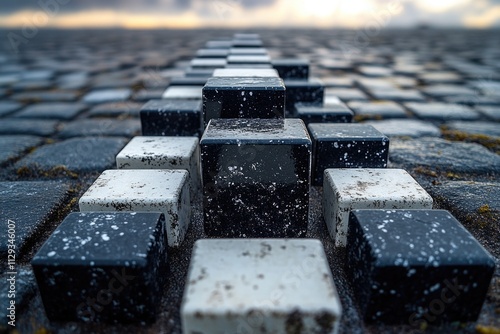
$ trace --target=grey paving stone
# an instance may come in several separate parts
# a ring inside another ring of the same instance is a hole
[[[51,80],[54,76],[55,75],[54,71],[50,70],[31,70],[29,71],[23,71],[21,75],[21,80],[30,81],[34,81]]]
[[[420,80],[427,84],[452,84],[459,83],[463,82],[463,78],[461,76],[454,72],[447,72],[439,71],[437,72],[428,72],[419,74],[418,76]]]
[[[84,111],[87,107],[85,105],[77,103],[59,103],[45,102],[28,106],[23,109],[15,114],[14,113],[14,117],[19,118],[42,119],[66,120],[70,120],[74,118],[79,114]]]
[[[391,101],[369,102],[365,102],[353,101],[348,103],[348,105],[355,113],[355,120],[368,119],[378,119],[401,118],[407,118],[408,116],[406,112],[403,107],[396,103]]]
[[[132,98],[133,101],[142,102],[146,102],[153,99],[161,99],[162,96],[164,92],[164,89],[143,89],[134,94]]]
[[[432,85],[421,89],[424,93],[435,98],[441,98],[449,96],[469,96],[473,97],[477,95],[476,91],[467,87],[458,85]]]
[[[35,91],[33,92],[29,91],[15,94],[11,96],[11,99],[21,102],[69,102],[76,101],[79,96],[79,93],[74,91]]]
[[[389,156],[389,160],[393,163],[408,168],[412,168],[421,166],[430,168],[445,172],[467,173],[474,174],[498,174],[500,171],[500,156],[491,152],[485,148],[477,144],[456,142],[452,142],[438,138],[424,138],[412,140],[395,140],[391,141]]]
[[[390,120],[371,121],[367,121],[363,124],[368,124],[373,126],[379,131],[385,135],[389,137],[410,137],[414,138],[425,137],[440,137],[441,133],[440,129],[436,126],[432,124],[420,120],[408,119],[388,119]]]
[[[54,85],[52,81],[22,81],[14,84],[11,87],[14,92],[18,92],[36,90],[46,90],[51,89]]]
[[[489,118],[496,121],[500,121],[500,106],[496,107],[490,107],[482,106],[480,107],[476,107],[476,111],[477,110],[484,115]]]
[[[3,119],[0,123],[0,135],[27,135],[46,136],[50,136],[56,132],[56,127],[59,123],[58,121],[46,120],[10,119]]]
[[[123,88],[121,89],[109,89],[95,90],[90,92],[83,97],[83,102],[91,104],[96,104],[110,102],[116,102],[128,100],[132,93],[130,89]]]
[[[405,106],[420,119],[428,120],[441,121],[441,122],[453,120],[476,120],[481,117],[478,113],[469,107],[463,105],[434,102],[435,103],[406,103]]]
[[[428,188],[429,192],[440,206],[452,212],[474,235],[487,249],[498,257],[500,253],[498,246],[498,240],[500,240],[500,227],[498,223],[500,220],[500,183],[496,182],[447,181]]]
[[[53,144],[43,146],[16,163],[14,167],[29,175],[51,171],[62,166],[67,170],[78,173],[83,172],[101,172],[107,169],[113,168],[115,164],[115,157],[126,143],[126,138],[102,138],[95,137],[91,138],[74,138]]]
[[[58,134],[60,138],[82,137],[89,136],[111,136],[132,137],[141,134],[141,125],[140,120],[136,119],[121,120],[109,119],[83,119],[73,121],[62,126]]]
[[[0,74],[0,87],[7,86],[8,86],[17,82],[18,82],[19,78],[20,77],[16,74]]]
[[[376,89],[371,89],[370,93],[375,99],[382,100],[388,100],[402,102],[421,102],[425,101],[425,97],[417,90],[411,89],[406,90],[394,88],[389,89],[385,88],[380,88]]]
[[[353,88],[326,88],[324,92],[325,96],[336,96],[342,100],[343,102],[354,101],[367,101],[369,100],[367,96],[361,91],[359,89]]]
[[[16,251],[16,263],[18,263],[22,254],[26,251],[25,247],[29,247],[29,239],[36,238],[37,234],[49,220],[53,214],[57,213],[58,208],[64,203],[69,189],[69,185],[61,182],[53,181],[23,181],[19,182],[0,182],[0,201],[2,205],[0,216],[3,226],[10,220],[11,224],[15,225],[15,239],[14,243]],[[0,234],[0,253],[3,259],[7,259],[8,245],[8,233],[5,232]],[[5,262],[3,262],[2,267],[4,266]]]
[[[31,148],[38,146],[43,142],[43,138],[38,137],[34,136],[24,136],[21,135],[17,136],[0,136],[0,165],[3,165],[11,160],[19,158],[21,155]]]
[[[0,276],[0,281],[3,283],[0,286],[0,316],[3,320],[0,324],[0,332],[7,332],[7,328],[10,327],[7,323],[16,318],[27,305],[31,297],[35,294],[36,288],[35,278],[31,267],[20,267],[15,269],[15,271],[7,271]],[[11,300],[15,301],[15,308],[14,313],[17,315],[13,317],[8,317],[12,311],[7,308],[12,308],[11,304]],[[13,295],[11,291],[15,291],[15,298],[9,298]],[[12,274],[11,272],[15,272],[17,274]],[[15,288],[11,288],[13,284]]]
[[[452,122],[445,123],[445,127],[450,130],[460,131],[468,134],[477,135],[482,135],[500,137],[500,127],[498,124],[489,122],[473,122],[456,121]]]
[[[326,89],[327,88],[349,88],[353,87],[354,83],[354,80],[350,77],[327,77],[325,78],[321,78],[322,81]]]
[[[139,117],[140,110],[143,104],[142,103],[130,102],[113,102],[101,104],[95,106],[91,108],[87,115],[89,117],[123,117],[127,116],[134,117]]]
[[[0,117],[10,114],[18,110],[22,107],[22,104],[12,101],[0,101]]]
[[[446,97],[443,99],[445,102],[452,103],[461,104],[469,106],[500,106],[500,98],[491,97],[487,96],[478,95],[474,96],[454,96]]]
[[[362,66],[358,67],[358,72],[367,77],[387,77],[391,75],[392,75],[392,69],[387,67],[377,66]]]

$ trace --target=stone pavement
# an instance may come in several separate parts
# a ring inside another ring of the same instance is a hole
[[[9,277],[7,263],[7,227],[10,219],[16,226],[16,330],[20,333],[181,333],[181,302],[194,243],[197,239],[206,238],[201,195],[192,199],[191,224],[180,247],[168,249],[169,271],[157,320],[147,324],[100,324],[73,322],[50,322],[46,316],[30,262],[34,255],[69,213],[79,211],[78,201],[104,170],[116,168],[115,157],[130,140],[141,133],[140,109],[146,101],[161,99],[170,83],[181,83],[181,88],[169,91],[169,96],[195,98],[202,91],[198,81],[186,78],[211,78],[212,68],[220,66],[220,61],[191,61],[209,41],[233,37],[233,31],[42,31],[16,54],[0,49],[0,217],[4,231],[0,231],[1,279],[4,283]],[[352,282],[345,264],[348,256],[345,249],[336,247],[325,224],[322,211],[323,188],[314,185],[309,192],[309,214],[306,237],[319,239],[324,248],[342,306],[339,333],[476,333],[498,333],[500,328],[500,191],[500,35],[494,31],[434,30],[382,31],[361,45],[356,38],[357,31],[258,30],[271,59],[300,58],[310,60],[309,78],[320,78],[324,86],[324,109],[333,112],[327,105],[343,103],[353,111],[354,121],[369,124],[390,139],[388,167],[405,169],[434,199],[434,209],[447,209],[496,260],[496,269],[477,322],[453,322],[435,326],[423,322],[398,325],[364,323]],[[1,284],[0,332],[7,328],[7,285]],[[292,97],[310,103],[318,102],[306,92]],[[259,66],[266,62],[262,55],[244,60]],[[299,87],[317,92],[318,86],[302,83]],[[296,113],[295,105],[287,103],[287,115]],[[237,68],[240,57],[228,65]],[[210,52],[208,59],[216,58],[217,53]],[[288,86],[296,90],[297,84],[292,82]]]

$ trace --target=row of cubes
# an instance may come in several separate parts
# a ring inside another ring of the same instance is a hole
[[[105,171],[80,200],[81,213],[71,214],[35,256],[33,264],[47,313],[51,319],[128,322],[153,320],[168,270],[167,245],[179,246],[190,223],[190,201],[200,188],[199,159],[201,155],[205,232],[207,236],[239,238],[302,237],[307,233],[310,177],[317,186],[324,182],[324,216],[329,231],[337,246],[347,246],[349,270],[364,319],[370,321],[419,323],[432,317],[447,321],[476,319],[479,313],[494,267],[491,257],[448,212],[432,210],[432,199],[405,171],[389,169],[360,169],[356,167],[384,168],[387,164],[388,139],[370,127],[359,125],[311,124],[307,127],[299,119],[248,119],[249,115],[232,116],[236,97],[240,103],[254,95],[253,78],[220,101],[216,90],[212,107],[222,112],[222,105],[228,105],[228,116],[236,118],[216,117],[209,122],[198,147],[198,138],[137,137],[116,157],[119,170]],[[284,332],[295,331],[335,333],[341,316],[341,308],[325,253],[320,241],[303,239],[198,240],[194,248],[181,311],[184,332]],[[262,105],[270,111],[281,109],[279,96]],[[239,48],[258,44],[252,36],[240,36]],[[57,308],[66,296],[77,296],[63,313]],[[318,108],[315,101],[295,108],[314,115],[309,108]],[[453,305],[435,302],[437,295],[453,299]],[[261,95],[254,103],[262,103],[267,95]],[[436,317],[435,306],[445,306]],[[174,108],[181,106],[167,98]],[[129,213],[94,211],[135,211]],[[251,103],[240,110],[250,110]]]

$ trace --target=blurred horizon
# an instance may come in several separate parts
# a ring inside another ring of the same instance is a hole
[[[440,28],[472,28],[479,29],[500,27],[500,0],[325,0],[147,0],[143,1],[119,0],[98,1],[94,0],[41,0],[37,1],[19,0],[3,1],[0,10],[0,28],[100,28],[155,29],[246,28],[365,28],[368,32],[384,28],[409,28],[421,26]]]

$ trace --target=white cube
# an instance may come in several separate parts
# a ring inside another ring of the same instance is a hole
[[[319,240],[296,239],[206,239],[197,241],[194,247],[181,309],[183,333],[187,334],[198,333],[293,333],[297,332],[306,333],[336,333],[341,316],[341,306],[322,244]]]
[[[176,137],[154,136],[139,136],[133,138],[122,150],[116,157],[117,169],[166,169],[175,170],[180,169],[189,171],[189,181],[191,189],[191,200],[198,192],[201,187],[200,172],[199,139],[196,137]]]
[[[184,170],[108,170],[103,172],[79,200],[79,207],[81,212],[104,211],[153,212],[162,212],[165,216],[165,225],[169,246],[179,246],[183,240],[191,220],[190,200],[188,180],[188,172]]]
[[[345,247],[350,213],[352,209],[432,209],[433,199],[405,170],[397,169],[328,169],[324,171],[323,206],[323,212],[325,221],[331,236],[337,246]]]

